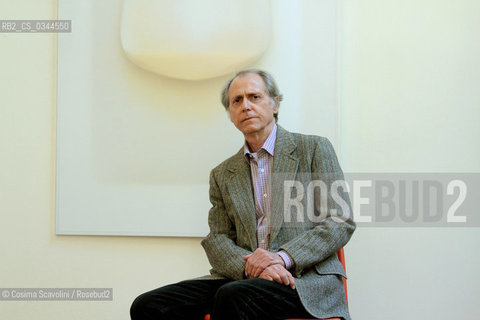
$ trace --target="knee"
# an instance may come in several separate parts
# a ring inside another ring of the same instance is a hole
[[[232,281],[232,282],[225,284],[219,288],[215,294],[214,300],[218,302],[220,302],[229,301],[235,290],[235,282],[237,281]]]
[[[151,301],[151,298],[148,292],[137,297],[133,302],[130,308],[130,316],[132,320],[141,320],[148,319],[148,312],[147,310],[149,305]]]
[[[253,309],[248,307],[249,302],[255,294],[255,284],[252,278],[248,280],[232,281],[220,287],[215,294],[212,315],[212,319],[230,319],[228,320],[258,318],[252,312]]]
[[[220,287],[217,291],[215,297],[215,302],[226,303],[230,303],[243,300],[251,293],[251,287],[252,285],[251,280],[232,281]]]
[[[227,319],[232,320],[239,319],[238,315],[239,301],[239,295],[237,281],[233,281],[222,286],[217,290],[214,297],[213,308],[211,313],[212,319]]]
[[[222,286],[217,290],[215,295],[214,300],[218,302],[227,302],[232,300],[235,296],[239,294],[238,290],[240,286],[236,283],[239,281],[233,281],[231,282],[226,284]]]

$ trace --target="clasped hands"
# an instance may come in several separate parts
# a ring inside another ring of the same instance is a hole
[[[258,248],[251,254],[245,256],[242,258],[246,261],[245,274],[248,278],[261,278],[289,286],[293,289],[295,289],[295,283],[292,275],[285,267],[285,263],[281,257],[276,253],[270,252],[264,249]]]

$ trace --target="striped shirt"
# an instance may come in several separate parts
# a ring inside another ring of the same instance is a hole
[[[276,123],[260,150],[254,153],[250,152],[246,141],[244,147],[244,153],[250,166],[254,192],[256,217],[257,219],[257,233],[258,247],[267,250],[269,241],[272,197],[271,189],[272,181],[273,161],[275,144],[277,129]],[[293,260],[284,250],[277,252],[285,262],[286,269],[290,269],[293,265]]]

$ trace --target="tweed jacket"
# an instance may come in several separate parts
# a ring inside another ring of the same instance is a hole
[[[327,138],[291,133],[278,126],[274,152],[272,184],[272,206],[270,224],[269,251],[285,250],[293,259],[296,266],[291,271],[295,279],[296,289],[305,308],[314,317],[321,318],[342,317],[349,320],[350,316],[347,308],[342,277],[346,277],[344,270],[335,253],[347,243],[355,229],[348,195],[339,188],[336,199],[329,190],[323,197],[313,192],[313,200],[308,200],[308,184],[313,181],[322,180],[330,189],[334,181],[344,179],[333,148]],[[200,279],[214,279],[227,278],[235,280],[244,279],[245,262],[243,257],[258,248],[256,232],[256,218],[251,174],[249,165],[241,148],[239,152],[213,169],[210,175],[210,195],[211,207],[208,220],[210,232],[201,243],[212,267],[211,274]],[[285,189],[289,184],[285,181],[296,181],[306,187],[298,189]],[[309,205],[313,208],[314,216],[308,210]],[[342,219],[337,219],[330,213],[334,213]],[[297,200],[297,206],[292,205],[293,200]]]

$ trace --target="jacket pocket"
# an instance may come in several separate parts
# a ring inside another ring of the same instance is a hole
[[[325,275],[332,274],[340,275],[345,278],[347,278],[345,271],[342,264],[341,263],[338,259],[336,254],[334,254],[322,262],[316,264],[314,268],[317,273],[321,275]]]

